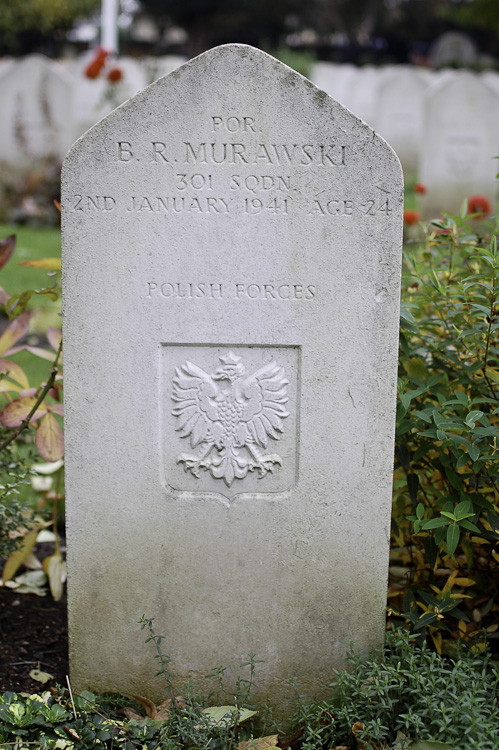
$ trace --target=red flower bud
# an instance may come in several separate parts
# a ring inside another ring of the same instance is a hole
[[[112,67],[109,71],[107,75],[107,79],[112,83],[117,83],[123,79],[123,73],[121,69],[117,67]]]
[[[490,214],[492,210],[491,204],[487,197],[483,195],[475,195],[468,198],[468,205],[467,209],[469,214],[478,214],[472,218],[478,220],[484,218]]]
[[[421,219],[421,215],[417,210],[406,209],[404,212],[404,223],[410,226],[417,224]]]

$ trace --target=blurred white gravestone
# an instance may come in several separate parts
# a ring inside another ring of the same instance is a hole
[[[419,180],[428,189],[423,201],[423,210],[426,217],[433,218],[443,211],[459,212],[463,200],[477,194],[485,196],[493,206],[496,198],[497,184],[496,180],[498,145],[497,123],[499,118],[499,94],[478,75],[465,71],[446,76],[426,91],[423,102],[423,126],[421,144]]]
[[[391,74],[386,74],[378,88],[376,112],[373,125],[388,142],[396,152],[401,162],[406,175],[415,175],[417,171],[422,125],[422,102],[424,93],[428,85],[427,80],[418,70],[402,66]]]
[[[0,121],[0,160],[8,163],[13,166],[25,167],[33,164],[34,160],[48,157],[63,158],[72,142],[70,120],[72,94],[71,87],[71,78],[62,67],[39,55],[33,55],[12,63],[5,70],[0,72],[0,99],[2,103]]]
[[[177,676],[200,683],[215,665],[224,665],[231,688],[249,651],[264,661],[257,671],[256,695],[284,707],[285,677],[295,674],[309,693],[323,690],[352,640],[365,647],[382,641],[384,631],[392,481],[403,190],[401,167],[393,151],[374,132],[301,76],[263,52],[243,45],[228,45],[210,50],[146,89],[95,126],[70,151],[63,170],[63,221],[64,327],[66,363],[67,516],[71,672],[73,688],[110,689],[160,697],[164,688],[153,680],[153,654],[137,624],[142,613],[154,618]]]

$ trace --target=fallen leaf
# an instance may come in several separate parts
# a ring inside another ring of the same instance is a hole
[[[145,708],[147,717],[159,721],[165,721],[168,719],[171,709],[172,703],[172,699],[167,699],[158,705],[146,698],[142,696],[133,695],[132,697]],[[125,715],[131,714],[128,718],[134,718],[139,717],[139,721],[144,718],[138,714],[131,708],[127,708]],[[177,696],[175,700],[177,707],[183,708],[186,705],[184,700],[181,696]]]
[[[18,569],[31,552],[39,532],[39,527],[27,529],[21,546],[14,550],[8,558],[4,566],[2,574],[2,585],[5,585],[14,576]]]
[[[219,725],[222,723],[228,726],[235,726],[236,724],[240,724],[248,720],[257,714],[257,711],[253,711],[246,709],[239,709],[234,706],[216,706],[203,709],[203,713],[205,714],[212,725]]]
[[[155,719],[157,714],[157,708],[155,703],[145,697],[136,695],[131,696],[141,705],[142,705],[146,712],[146,715],[150,718]]]
[[[66,564],[64,561],[60,552],[57,552],[50,556],[44,559],[42,564],[49,581],[50,590],[54,601],[58,601],[62,598],[64,583],[66,579]]]
[[[119,713],[125,716],[129,720],[134,720],[140,722],[145,718],[131,707],[125,707],[121,709],[120,708]]]
[[[34,464],[33,467],[34,471],[38,474],[46,474],[46,475],[54,473],[63,466],[63,461],[62,459],[58,461],[40,464]]]
[[[29,672],[29,676],[34,680],[39,682],[43,684],[47,683],[49,680],[54,679],[54,676],[46,672],[44,672],[39,669],[33,669]]]
[[[238,746],[238,750],[266,750],[269,748],[277,746],[278,740],[278,734],[274,735],[251,739],[252,740],[239,742]]]
[[[28,556],[25,559],[23,564],[27,569],[32,570],[42,570],[42,564],[33,552],[30,552]],[[39,534],[36,541],[39,542]]]
[[[73,739],[77,741],[81,741],[81,739],[77,732],[75,731],[71,728],[66,725],[65,724],[64,728],[72,738]]]
[[[43,597],[47,595],[47,590],[46,586],[47,582],[47,578],[43,570],[31,570],[8,581],[5,586],[14,590],[20,594],[32,594]]]
[[[283,750],[287,750],[291,747],[291,750],[297,750],[301,743],[301,739],[303,735],[303,728],[300,728],[290,736],[282,737],[278,740],[278,747]]]
[[[357,746],[357,750],[366,750],[366,745],[357,735],[363,732],[363,724],[360,722],[355,722],[351,730],[354,735]]]

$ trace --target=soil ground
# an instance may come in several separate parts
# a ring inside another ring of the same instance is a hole
[[[31,594],[19,594],[9,588],[0,588],[0,692],[10,691],[19,692],[36,693],[56,684],[65,685],[68,671],[67,627],[66,597],[56,603],[48,593],[44,598]],[[44,685],[28,676],[30,671],[37,668],[52,675],[52,679]]]

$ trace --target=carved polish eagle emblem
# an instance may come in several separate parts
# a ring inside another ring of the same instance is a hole
[[[219,357],[222,365],[211,375],[190,361],[175,369],[172,396],[175,406],[172,411],[176,419],[176,430],[182,438],[189,438],[191,448],[197,452],[182,452],[176,457],[177,463],[183,464],[185,471],[199,478],[201,470],[209,471],[212,477],[223,480],[229,488],[235,479],[243,479],[250,472],[256,471],[262,477],[283,464],[278,453],[268,452],[269,439],[278,441],[283,430],[283,421],[289,414],[285,406],[288,401],[287,390],[288,381],[285,377],[284,369],[272,361],[247,377],[240,357],[231,352]]]

